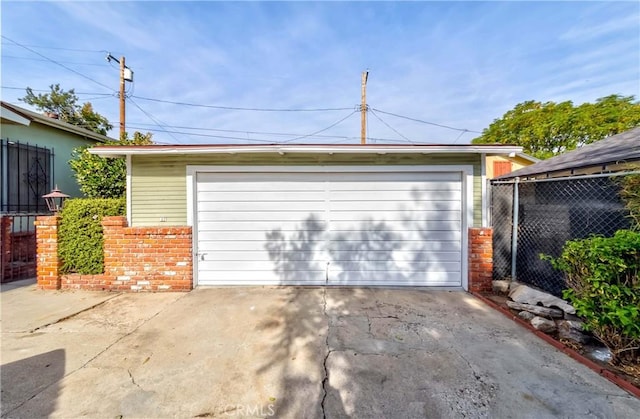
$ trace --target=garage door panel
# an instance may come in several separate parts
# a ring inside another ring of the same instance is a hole
[[[446,220],[449,221],[461,221],[461,211],[440,211],[436,210],[432,211],[375,211],[375,215],[369,212],[365,212],[361,210],[356,211],[342,210],[333,210],[331,213],[331,221],[364,221],[374,219],[381,219],[387,221],[425,220],[432,221]]]
[[[227,261],[232,262],[241,262],[245,261],[256,262],[274,262],[274,257],[267,252],[254,250],[252,251],[240,251],[228,250],[224,249],[209,253],[205,257],[207,262]],[[322,256],[313,251],[296,251],[290,249],[286,251],[286,260],[294,262],[297,261],[317,261]]]
[[[203,230],[210,231],[258,231],[265,232],[273,229],[277,229],[288,233],[298,231],[303,225],[305,230],[313,230],[322,231],[327,228],[327,224],[324,220],[311,223],[305,223],[305,220],[295,221],[288,220],[268,221],[205,221],[198,223]]]
[[[372,196],[369,200],[347,201],[333,201],[329,202],[330,211],[366,211],[370,217],[375,218],[378,212],[397,212],[399,216],[405,211],[460,211],[461,205],[460,201],[440,201],[404,202],[400,203],[396,201],[378,201]]]
[[[405,191],[399,190],[385,191],[378,191],[370,196],[370,200],[377,201],[391,201],[396,202],[409,200],[413,202],[430,202],[444,200],[454,201],[459,200],[460,191],[448,189],[439,191]],[[335,202],[344,201],[353,201],[354,195],[362,193],[364,189],[357,190],[331,191],[330,199]]]
[[[456,220],[391,220],[385,219],[382,223],[385,228],[395,231],[403,232],[406,231],[417,231],[419,232],[428,231],[449,230],[460,231],[461,227],[460,222]],[[331,220],[331,228],[332,232],[341,234],[351,231],[360,231],[358,225],[354,226],[353,222],[358,220],[347,221],[341,220]]]
[[[362,285],[461,285],[462,213],[462,186],[460,173],[430,173],[400,172],[396,173],[352,172],[346,173],[213,173],[198,177],[197,192],[197,249],[204,259],[197,262],[198,284],[323,284],[328,277],[329,284]]]
[[[205,202],[252,202],[259,201],[292,202],[303,201],[320,202],[324,202],[323,197],[316,192],[305,190],[297,191],[253,191],[249,193],[240,191],[228,192],[198,192],[198,200]]]
[[[452,262],[460,262],[461,258],[459,249],[460,245],[458,243],[451,246],[451,251],[430,251],[426,250],[414,251],[392,251],[391,256],[389,251],[376,251],[358,252],[358,254],[348,250],[337,250],[333,249],[329,250],[331,256],[331,260],[337,262],[354,260],[369,261],[386,261],[393,260],[403,264],[414,261],[422,261],[429,262],[433,261]]]
[[[303,211],[293,212],[289,211],[267,212],[252,210],[222,211],[211,212],[207,211],[202,211],[198,213],[198,221],[241,221],[245,222],[262,221],[291,222],[303,223],[307,220],[311,219],[323,222],[325,215],[324,209],[321,211]]]

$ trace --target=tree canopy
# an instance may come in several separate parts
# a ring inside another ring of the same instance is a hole
[[[535,101],[526,101],[518,104],[483,130],[482,135],[471,141],[476,144],[488,143],[511,144],[522,146],[525,153],[544,159],[640,126],[640,102],[636,101],[634,96],[612,95],[597,99],[594,103],[585,103],[576,107],[571,101],[556,103],[551,101],[543,103]]]
[[[51,91],[48,93],[35,94],[30,87],[26,88],[26,95],[19,100],[35,107],[41,111],[54,113],[58,115],[60,119],[68,123],[82,127],[100,134],[105,135],[112,127],[107,118],[94,111],[91,103],[87,102],[82,105],[78,104],[79,99],[75,93],[74,88],[67,91],[61,88],[59,84],[52,84],[50,87]]]

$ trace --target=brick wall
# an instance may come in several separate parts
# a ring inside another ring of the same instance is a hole
[[[35,221],[36,231],[37,264],[36,271],[38,288],[45,289],[60,289],[61,285],[59,272],[61,264],[58,255],[58,228],[59,218],[56,214],[52,216],[38,216]]]
[[[11,228],[12,218],[5,216],[0,216],[0,282],[4,282],[9,279],[9,263],[11,259]]]
[[[72,274],[60,276],[60,288],[67,289],[105,290],[124,291],[187,291],[192,289],[192,227],[127,227],[126,217],[104,217],[102,222],[104,237],[104,273],[100,275],[88,275]],[[37,281],[40,285],[40,269]]]
[[[469,292],[488,292],[492,290],[493,253],[492,238],[492,228],[469,228],[469,246],[468,250],[469,258],[468,262],[469,270]]]

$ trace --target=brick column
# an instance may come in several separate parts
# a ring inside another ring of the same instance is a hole
[[[128,226],[126,217],[120,216],[104,216],[101,223],[103,228],[104,250],[104,271],[105,275],[116,275],[117,269],[122,263],[122,253],[121,249],[123,245],[124,235],[123,229]],[[131,257],[135,257],[135,255],[130,255]]]
[[[0,282],[4,282],[9,279],[9,263],[11,259],[11,230],[12,218],[7,216],[0,216]]]
[[[490,292],[492,289],[493,265],[492,228],[469,228],[468,268],[469,288],[469,292]]]
[[[56,214],[52,216],[38,216],[35,221],[36,231],[37,261],[37,284],[38,288],[51,290],[60,289],[61,285],[60,270],[60,260],[58,256],[58,226],[59,218]]]

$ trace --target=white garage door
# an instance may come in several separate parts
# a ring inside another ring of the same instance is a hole
[[[412,286],[462,286],[462,181],[460,172],[359,172],[337,173],[198,173],[196,186],[197,280],[198,285],[278,285],[389,285]]]

